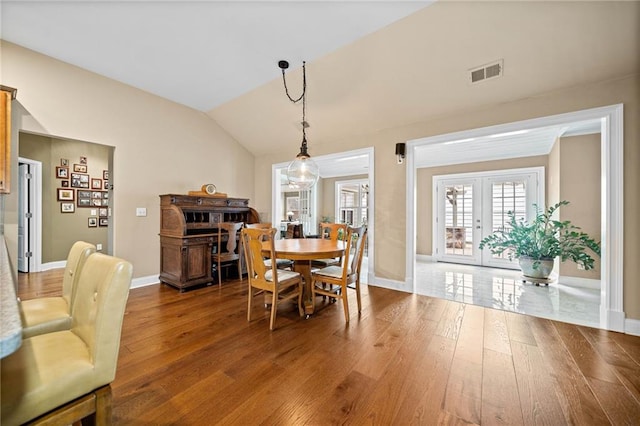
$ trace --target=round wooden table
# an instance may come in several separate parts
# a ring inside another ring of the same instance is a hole
[[[311,288],[311,263],[313,259],[323,259],[339,257],[344,255],[346,245],[344,241],[334,241],[326,239],[282,239],[273,241],[277,258],[289,259],[294,261],[294,271],[299,272],[302,276],[304,280],[304,297],[305,313],[308,315],[312,314],[314,310]]]

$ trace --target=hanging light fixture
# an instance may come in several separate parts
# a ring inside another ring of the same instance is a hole
[[[289,67],[289,63],[283,59],[277,63],[282,71],[283,80],[286,96],[295,104],[302,100],[302,128],[303,136],[300,151],[294,160],[287,166],[287,176],[290,186],[299,190],[305,190],[311,188],[317,183],[319,176],[319,169],[317,165],[311,158],[308,152],[306,134],[306,130],[309,126],[306,120],[306,74],[305,63],[303,60],[302,72],[303,70],[303,87],[302,94],[295,100],[289,95],[285,76],[285,70]]]

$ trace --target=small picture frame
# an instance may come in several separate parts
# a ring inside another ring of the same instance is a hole
[[[108,181],[109,179],[109,170],[103,170],[103,179]]]
[[[63,180],[59,183],[61,183],[61,187],[66,188],[70,187],[69,186],[69,181],[67,180]]]
[[[102,179],[98,178],[92,178],[91,181],[91,188],[94,189],[102,189]]]
[[[91,194],[91,198],[94,199],[102,199],[102,191],[92,191]]]
[[[78,198],[77,201],[77,207],[91,207],[91,199],[89,198]]]
[[[63,202],[59,205],[61,205],[61,213],[74,213],[75,211],[75,204],[72,202]]]
[[[74,172],[83,173],[87,173],[87,165],[85,164],[74,164],[73,166],[73,170]]]
[[[100,227],[104,227],[108,226],[109,222],[109,219],[106,217],[101,217],[97,220],[99,220],[99,225]]]
[[[108,217],[108,209],[104,207],[100,207],[102,208],[99,208],[99,217],[103,218],[104,217]]]
[[[60,162],[61,166],[66,167],[70,166],[69,165],[69,160],[64,158],[61,158]]]
[[[61,179],[68,179],[69,177],[69,171],[68,167],[56,166],[56,178]]]
[[[102,200],[100,199],[92,199],[91,202],[91,206],[98,207],[102,206]]]
[[[87,157],[85,156],[80,156],[80,164],[82,164],[86,165],[87,163]]]
[[[88,220],[88,227],[97,227],[98,225],[98,221],[97,217],[89,217]]]
[[[57,200],[60,201],[74,201],[75,197],[74,196],[75,191],[73,189],[63,188],[58,188],[57,191]]]

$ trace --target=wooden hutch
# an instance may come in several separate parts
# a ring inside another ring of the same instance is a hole
[[[168,194],[160,196],[161,211],[160,218],[160,281],[182,290],[190,287],[213,282],[212,265],[211,255],[217,233],[216,224],[222,222],[234,222],[255,223],[259,221],[259,217],[256,211],[249,206],[249,199],[219,197],[215,196],[200,196]]]

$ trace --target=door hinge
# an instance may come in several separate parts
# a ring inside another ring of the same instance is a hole
[[[25,218],[32,218],[33,216],[34,215],[30,212],[26,212],[28,213],[25,213]]]
[[[25,177],[27,180],[32,178],[32,174],[31,173],[27,173],[26,172]]]
[[[25,257],[29,258],[33,256],[32,252],[28,251],[30,252],[26,252],[25,255]]]

